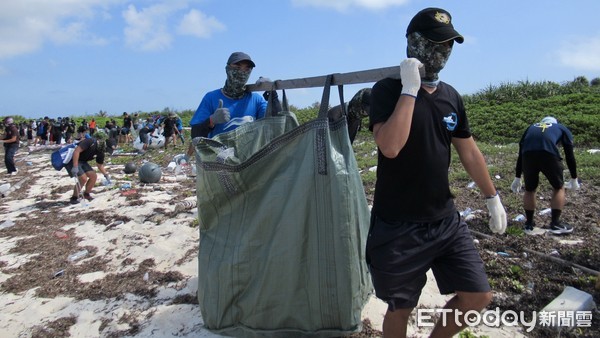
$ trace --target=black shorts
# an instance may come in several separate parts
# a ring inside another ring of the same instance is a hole
[[[78,173],[78,177],[81,176],[90,171],[94,171],[94,169],[86,162],[79,162],[78,165],[79,169]],[[73,177],[71,170],[73,167],[73,162],[71,161],[65,165],[65,167],[70,177]]]
[[[522,166],[525,190],[531,192],[536,190],[539,184],[539,173],[543,173],[548,180],[551,186],[555,189],[561,189],[564,184],[564,180],[563,175],[564,167],[561,160],[556,156],[544,151],[536,151],[534,152],[525,152],[522,156]]]
[[[467,225],[457,212],[440,221],[429,223],[415,223],[389,224],[373,215],[366,247],[366,258],[377,297],[388,303],[389,310],[414,308],[418,303],[421,292],[427,281],[426,273],[431,267],[441,294],[450,294],[457,291],[470,292],[487,292],[491,290],[485,271],[484,264],[474,243]]]

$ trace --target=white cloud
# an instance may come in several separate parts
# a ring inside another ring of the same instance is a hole
[[[94,18],[94,10],[119,0],[55,0],[51,1],[41,0],[2,0],[0,4],[0,58],[7,58],[37,51],[47,40],[57,44],[74,43],[104,43],[104,40],[98,38],[89,32],[87,22]]]
[[[178,27],[178,33],[184,35],[190,35],[201,38],[207,38],[211,36],[213,32],[225,30],[225,25],[220,22],[214,17],[210,17],[198,10],[192,9],[186,14],[185,14]]]
[[[397,6],[406,4],[411,0],[292,0],[292,4],[299,6],[308,6],[319,7],[332,8],[339,11],[343,11],[347,10],[352,7],[365,8],[373,10],[379,10],[384,9],[391,6]]]
[[[564,66],[580,70],[595,71],[600,71],[600,36],[594,36],[596,37],[578,38],[562,43],[560,50],[557,53],[560,63]]]
[[[139,12],[134,5],[129,5],[126,11],[123,12],[123,18],[125,19],[127,26],[124,31],[126,44],[133,48],[148,51],[165,49],[169,47],[173,39],[168,31],[167,22],[168,16],[172,13],[172,8],[160,4],[141,9]]]

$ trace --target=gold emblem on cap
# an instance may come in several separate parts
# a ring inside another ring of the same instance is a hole
[[[445,24],[449,24],[450,22],[450,18],[447,13],[444,13],[436,12],[435,17],[436,20],[440,22]]]

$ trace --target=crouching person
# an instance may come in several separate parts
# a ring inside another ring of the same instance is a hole
[[[97,132],[93,137],[82,140],[77,146],[74,151],[72,159],[65,167],[70,177],[77,177],[77,182],[74,188],[73,195],[70,199],[70,204],[75,204],[79,203],[79,196],[83,188],[83,197],[89,201],[93,200],[91,193],[97,179],[97,175],[95,171],[88,162],[95,158],[99,171],[103,174],[106,180],[110,182],[110,177],[105,168],[104,163],[106,148],[106,143],[107,135],[101,132]]]

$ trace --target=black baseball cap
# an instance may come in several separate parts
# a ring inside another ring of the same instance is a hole
[[[464,37],[453,28],[451,15],[446,10],[439,8],[425,8],[417,13],[412,19],[408,25],[406,35],[408,35],[414,32],[419,32],[429,40],[438,43],[454,40],[459,43],[464,43]]]
[[[251,64],[252,68],[256,66],[248,54],[241,52],[235,52],[230,55],[230,56],[227,62],[227,64],[233,64],[237,63],[241,61],[247,61]]]

